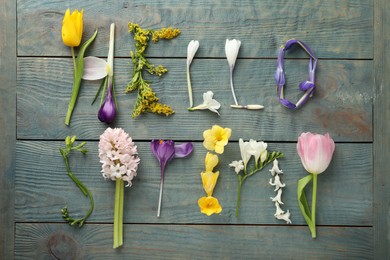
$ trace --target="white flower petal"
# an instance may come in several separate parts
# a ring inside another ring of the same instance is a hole
[[[83,74],[82,78],[85,80],[96,80],[104,78],[107,74],[107,62],[103,59],[91,56],[89,57],[85,57],[84,60],[84,67]]]
[[[199,47],[199,41],[195,40],[191,40],[189,44],[188,43],[187,52],[187,66],[189,66],[191,64],[194,57]]]
[[[225,48],[225,52],[228,62],[230,66],[234,66],[236,61],[241,43],[241,41],[234,39],[232,40],[226,39]]]

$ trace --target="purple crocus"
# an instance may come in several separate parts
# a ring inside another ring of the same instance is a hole
[[[157,217],[160,216],[163,186],[164,182],[165,168],[168,163],[174,158],[182,158],[188,156],[193,150],[193,144],[190,142],[184,143],[176,146],[173,140],[151,140],[151,150],[153,154],[157,159],[159,161],[161,172],[159,199]]]
[[[103,103],[98,112],[98,119],[102,122],[104,122],[108,124],[112,123],[114,121],[116,114],[116,106],[114,101],[113,98],[111,90],[111,85],[108,85],[108,92],[106,97]]]

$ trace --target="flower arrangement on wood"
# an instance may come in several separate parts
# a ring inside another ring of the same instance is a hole
[[[137,151],[137,147],[132,140],[132,139],[122,128],[107,128],[104,133],[100,136],[99,147],[99,157],[102,164],[102,174],[105,179],[109,179],[116,182],[114,214],[114,230],[113,249],[122,246],[123,242],[123,219],[124,197],[124,192],[125,182],[127,182],[126,187],[130,187],[132,184],[132,179],[137,175],[137,171],[140,160]]]
[[[96,37],[98,31],[96,30],[92,37],[88,40],[80,47],[77,58],[75,57],[75,53],[74,48],[79,46],[81,42],[83,31],[83,9],[80,13],[77,9],[70,13],[70,9],[67,9],[64,16],[62,24],[62,38],[64,45],[69,46],[71,49],[74,71],[74,79],[71,99],[68,106],[68,109],[65,120],[65,124],[69,125],[72,114],[77,101],[78,95],[80,89],[82,74],[83,76],[84,58],[84,54],[89,45],[93,42]]]
[[[84,67],[83,80],[97,80],[105,78],[103,82],[97,92],[95,98],[92,103],[93,104],[100,93],[102,91],[100,106],[98,113],[98,119],[102,122],[109,124],[113,122],[116,116],[118,107],[116,102],[116,98],[114,84],[114,39],[115,25],[113,22],[110,27],[110,36],[109,49],[108,53],[107,62],[103,59],[95,57],[86,57],[84,60]],[[107,95],[105,94],[107,91]]]
[[[237,175],[238,181],[238,189],[236,207],[236,217],[240,216],[239,215],[239,208],[240,204],[241,190],[242,186],[246,179],[264,168],[268,164],[274,160],[283,157],[284,155],[283,153],[275,151],[271,153],[267,151],[268,144],[264,142],[258,142],[252,139],[248,142],[244,142],[242,138],[239,139],[239,144],[241,156],[241,160],[230,163],[229,166],[233,167]],[[252,156],[254,157],[254,165],[248,168],[248,164]]]
[[[318,175],[327,169],[331,161],[335,148],[335,144],[332,138],[327,134],[323,135],[306,132],[308,133],[303,133],[299,136],[297,144],[297,151],[303,165],[309,175],[299,180],[297,188],[298,201],[301,212],[311,231],[312,238],[316,238],[316,208],[317,186],[317,179]],[[307,201],[304,189],[311,180],[312,181],[312,185],[311,211]]]
[[[138,117],[141,113],[153,112],[151,113],[163,114],[167,116],[173,114],[174,112],[170,106],[160,103],[155,93],[150,86],[150,81],[146,81],[143,77],[143,73],[145,70],[151,74],[161,76],[167,72],[168,70],[161,65],[155,66],[145,57],[145,51],[148,46],[149,39],[152,38],[152,41],[156,43],[161,39],[172,39],[176,37],[180,34],[180,30],[169,27],[170,28],[163,28],[159,30],[149,30],[140,28],[138,24],[133,23],[129,23],[128,28],[129,32],[134,34],[134,38],[136,45],[136,49],[135,54],[132,50],[130,53],[134,68],[132,80],[127,84],[126,93],[138,90],[137,98],[133,109],[132,116],[134,118]]]
[[[160,166],[161,173],[160,182],[160,186],[159,199],[158,206],[157,217],[160,217],[161,208],[162,200],[162,194],[164,182],[165,170],[167,164],[175,158],[183,158],[187,156],[192,153],[193,149],[193,145],[190,141],[176,146],[173,140],[151,140],[151,151],[158,161]]]
[[[75,226],[82,227],[87,219],[93,211],[94,207],[94,201],[91,193],[87,187],[72,173],[69,165],[68,156],[71,151],[78,151],[84,154],[88,152],[84,147],[86,144],[86,142],[82,142],[78,145],[74,146],[76,140],[76,136],[67,136],[65,139],[65,148],[58,148],[64,160],[68,175],[79,188],[84,195],[89,197],[90,203],[90,208],[87,213],[83,218],[75,219],[69,215],[68,208],[64,207],[61,211],[63,217],[71,226]]]

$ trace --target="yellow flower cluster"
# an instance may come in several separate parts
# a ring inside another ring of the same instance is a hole
[[[138,24],[129,22],[128,27],[129,32],[134,34],[134,38],[136,45],[136,52],[131,52],[131,56],[134,67],[133,79],[128,84],[125,92],[130,92],[138,89],[138,93],[137,100],[132,113],[132,117],[134,118],[138,116],[142,113],[151,112],[168,116],[174,113],[173,109],[169,106],[158,102],[158,99],[155,92],[152,91],[150,84],[143,79],[142,72],[145,70],[151,74],[161,76],[168,71],[165,67],[161,65],[155,66],[146,59],[144,53],[148,45],[150,38],[156,43],[159,39],[170,39],[174,38],[180,34],[180,30],[171,28],[163,28],[160,30],[149,30],[140,28]]]
[[[204,189],[208,197],[202,197],[198,200],[198,204],[201,212],[209,216],[213,214],[217,214],[221,212],[222,208],[217,198],[213,197],[213,192],[217,182],[219,175],[219,171],[213,172],[214,168],[218,165],[219,159],[217,155],[207,152],[205,159],[205,171],[201,172],[202,184]],[[206,149],[214,151],[217,153],[222,154],[224,150],[224,146],[228,143],[228,139],[230,138],[231,134],[231,128],[223,128],[215,124],[211,129],[205,130],[203,133],[204,140],[203,144]]]

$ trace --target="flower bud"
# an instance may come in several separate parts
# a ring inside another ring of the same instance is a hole
[[[111,88],[109,85],[108,89],[108,93],[106,98],[104,102],[99,110],[98,115],[98,119],[102,122],[109,124],[113,122],[116,116],[116,108],[115,103],[112,96],[111,92]]]

